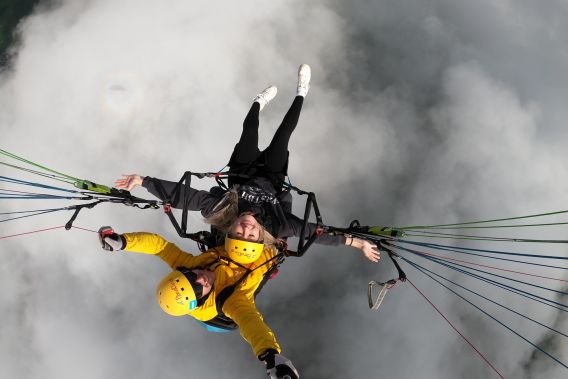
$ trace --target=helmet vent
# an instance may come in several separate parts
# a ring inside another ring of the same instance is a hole
[[[184,291],[184,288],[182,286],[181,291]]]

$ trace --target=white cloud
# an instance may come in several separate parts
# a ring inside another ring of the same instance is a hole
[[[458,221],[563,209],[562,197],[568,182],[563,168],[566,109],[559,96],[567,91],[564,78],[566,35],[565,8],[560,3],[544,6],[512,1],[499,9],[492,0],[473,5],[451,2],[433,5],[422,2],[359,2],[350,5],[322,2],[220,2],[216,3],[125,1],[64,1],[56,8],[34,14],[21,25],[22,44],[10,70],[2,72],[0,92],[0,127],[3,132],[2,148],[70,174],[109,184],[122,173],[137,173],[176,180],[185,170],[208,171],[221,168],[227,162],[252,97],[268,84],[277,84],[280,95],[261,113],[260,146],[266,146],[294,96],[296,68],[302,61],[312,65],[314,80],[297,130],[291,141],[290,173],[295,185],[317,192],[325,222],[340,225],[358,217],[364,223],[402,224]],[[262,368],[238,333],[222,336],[205,333],[190,320],[165,317],[153,301],[154,285],[168,269],[149,257],[101,252],[93,232],[59,230],[1,241],[2,325],[0,329],[0,363],[8,377],[37,378],[155,376],[249,377],[262,374]],[[300,260],[288,260],[279,278],[266,287],[258,303],[288,354],[306,377],[411,376],[419,371],[427,378],[490,376],[488,369],[407,284],[393,288],[379,314],[367,311],[365,301],[366,281],[395,275],[387,259],[377,269],[346,248],[326,249],[316,247]],[[532,350],[409,269],[408,273],[464,330],[478,335],[476,342],[507,376],[523,376],[523,362]],[[196,246],[178,238],[161,211],[141,210],[102,204],[79,215],[76,225],[94,229],[109,223],[120,231],[148,230],[160,233],[192,252]],[[2,224],[2,235],[64,224],[71,213],[58,213]],[[503,302],[552,322],[556,314],[503,295]],[[13,204],[1,209],[19,209],[23,204]],[[199,215],[192,215],[191,222],[199,225]],[[515,319],[506,319],[516,326],[525,326]],[[2,167],[2,174],[18,175]],[[535,339],[544,332],[530,331]],[[213,183],[198,183],[204,189]]]

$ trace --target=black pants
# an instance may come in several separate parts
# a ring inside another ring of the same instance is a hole
[[[302,107],[304,97],[298,95],[294,100],[291,106],[277,130],[269,146],[261,153],[258,148],[258,136],[260,104],[256,102],[253,103],[243,123],[243,130],[239,141],[235,147],[229,163],[229,172],[240,173],[252,176],[266,176],[261,173],[271,174],[268,177],[275,176],[280,180],[283,180],[287,174],[288,158],[288,144],[291,136],[297,125]],[[232,179],[229,184],[241,184],[244,180]]]

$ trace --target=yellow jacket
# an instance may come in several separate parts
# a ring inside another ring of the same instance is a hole
[[[201,321],[208,321],[217,316],[216,297],[224,288],[233,284],[246,273],[245,269],[227,261],[219,260],[220,257],[228,257],[223,246],[211,249],[197,256],[192,255],[181,250],[176,245],[165,240],[157,234],[145,233],[127,233],[123,235],[126,241],[125,251],[156,255],[164,261],[174,270],[180,267],[194,268],[209,267],[215,272],[215,281],[207,301],[187,314]],[[262,264],[276,255],[276,250],[272,248],[265,248],[259,259],[247,266],[252,272],[237,287],[224,303],[222,310],[225,315],[230,318],[239,326],[240,334],[251,346],[256,357],[268,349],[281,350],[273,332],[264,322],[262,316],[255,306],[254,294],[263,279],[264,275],[273,263]]]

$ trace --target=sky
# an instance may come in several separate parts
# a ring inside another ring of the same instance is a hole
[[[131,0],[63,0],[40,6],[18,26],[20,44],[11,50],[11,64],[0,72],[0,121],[2,148],[57,170],[108,185],[122,174],[137,173],[176,181],[186,171],[216,171],[226,165],[253,97],[268,85],[278,85],[278,95],[260,114],[260,148],[266,147],[295,95],[297,67],[303,62],[312,66],[312,80],[299,123],[291,141],[289,174],[294,185],[315,192],[326,225],[346,226],[355,218],[368,225],[435,224],[514,216],[566,209],[564,198],[568,186],[566,142],[568,37],[568,4],[563,1],[493,0],[309,1],[208,2]],[[154,298],[155,285],[169,269],[155,257],[102,251],[94,232],[58,230],[0,240],[0,313],[0,365],[7,378],[145,378],[185,376],[191,378],[262,377],[264,369],[238,333],[214,334],[205,332],[189,318],[172,318],[162,313]],[[264,288],[256,303],[284,349],[304,378],[386,377],[461,378],[493,377],[494,373],[409,284],[399,284],[390,291],[379,312],[368,310],[366,292],[368,280],[389,280],[396,272],[386,257],[377,267],[352,248],[315,246],[301,259],[289,258],[281,268],[279,276]],[[407,265],[407,275],[507,378],[565,378],[565,369]],[[158,233],[187,251],[197,253],[195,244],[179,238],[162,212],[105,204],[81,213],[74,225],[93,230],[109,224],[119,232],[146,231]],[[450,273],[452,278],[496,296],[501,303],[564,331],[568,324],[565,313],[537,305]],[[559,358],[568,356],[568,342],[497,308],[487,309]],[[63,225],[71,214],[60,212],[1,224],[0,236]],[[566,256],[563,246],[504,246]],[[4,211],[20,210],[30,205],[4,201]],[[2,167],[0,173],[26,180],[34,178]],[[549,229],[538,236],[562,238],[562,229]],[[191,215],[190,225],[203,226],[199,214]],[[301,214],[304,198],[295,197],[295,210]],[[205,181],[194,184],[203,190],[215,184]],[[134,195],[150,197],[143,189],[135,189]]]

